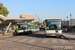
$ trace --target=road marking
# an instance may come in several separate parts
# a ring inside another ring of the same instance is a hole
[[[58,42],[54,39],[52,39],[52,43],[56,43]]]
[[[7,39],[0,40],[0,42],[6,41],[10,39],[9,38]]]
[[[6,41],[4,40],[0,40],[0,42]]]
[[[37,39],[31,39],[33,40],[29,41],[29,43],[33,42]]]
[[[49,39],[45,39],[45,41],[44,39],[42,43],[46,43],[48,40]]]
[[[17,42],[23,42],[29,39],[24,39],[20,41]]]
[[[55,49],[60,48],[65,50],[66,49],[70,49],[70,50],[74,49],[74,46],[52,46],[52,48],[57,48]]]
[[[62,43],[68,43],[64,40],[61,40]]]
[[[71,43],[74,44],[75,44],[75,43]]]
[[[7,41],[8,42],[12,42],[20,39],[15,39]]]

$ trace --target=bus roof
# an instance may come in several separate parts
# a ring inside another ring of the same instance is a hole
[[[26,23],[29,25],[33,25],[35,24]]]
[[[36,25],[34,26],[38,26],[40,25]]]
[[[45,20],[54,19],[52,20],[57,19],[63,20],[60,18],[46,18]]]
[[[25,23],[19,23],[17,24],[28,25],[33,25],[35,24]]]
[[[61,21],[63,19],[57,18],[48,18],[44,20],[60,20]]]
[[[40,25],[36,25],[29,23],[19,23],[17,24],[28,25],[38,26]]]

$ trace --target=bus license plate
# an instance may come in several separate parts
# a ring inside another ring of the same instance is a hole
[[[56,35],[52,35],[50,36],[54,36]]]

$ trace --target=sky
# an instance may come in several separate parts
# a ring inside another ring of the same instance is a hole
[[[13,18],[19,18],[21,14],[30,14],[36,16],[36,14],[38,18],[39,17],[42,21],[47,18],[61,18],[63,21],[63,19],[67,20],[67,15],[69,20],[70,18],[70,14],[72,14],[72,18],[75,18],[75,0],[0,0],[1,3],[3,3],[3,6],[7,7],[7,8],[9,12],[8,16],[6,17]]]

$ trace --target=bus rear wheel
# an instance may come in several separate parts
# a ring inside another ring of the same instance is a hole
[[[61,36],[58,37],[61,38]]]
[[[58,37],[61,38],[61,36]]]
[[[56,36],[57,38],[61,38],[61,36]]]

